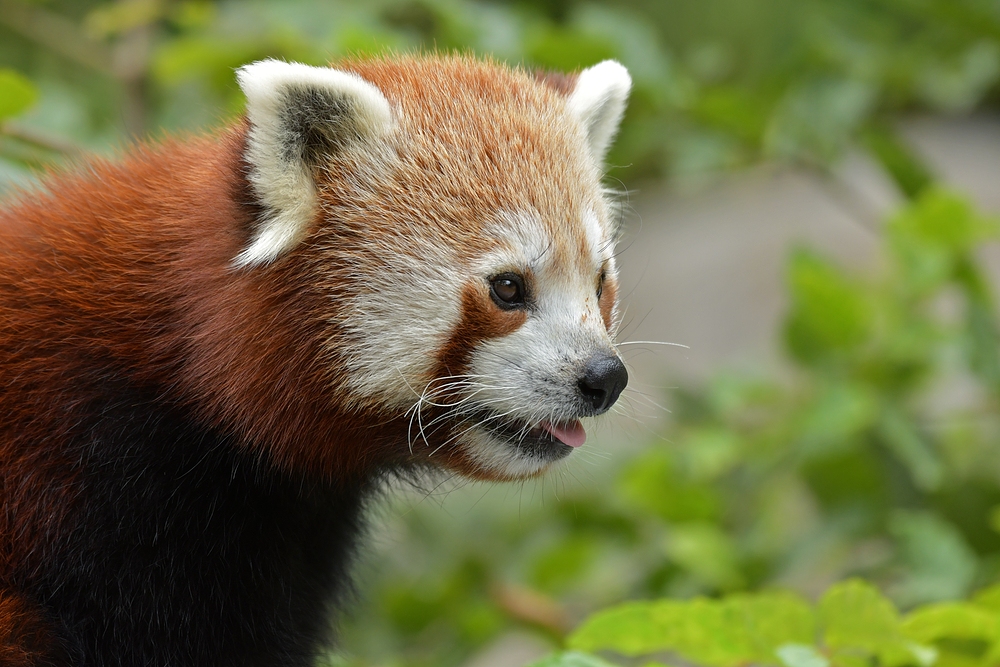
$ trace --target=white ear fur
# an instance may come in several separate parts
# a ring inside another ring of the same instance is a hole
[[[233,261],[239,267],[269,263],[299,243],[315,216],[318,204],[313,174],[323,156],[353,143],[383,136],[392,127],[392,113],[388,101],[375,86],[356,75],[328,68],[265,59],[237,69],[237,80],[247,99],[247,114],[250,126],[245,157],[251,167],[249,181],[265,211],[251,243]]]
[[[614,60],[606,60],[583,71],[578,75],[576,85],[568,100],[568,105],[571,112],[583,125],[588,136],[591,152],[598,163],[602,163],[612,140],[617,132],[620,123],[631,86],[631,78],[624,66]]]

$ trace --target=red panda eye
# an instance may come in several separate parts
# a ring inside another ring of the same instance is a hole
[[[523,280],[519,275],[509,273],[505,273],[497,276],[491,279],[491,296],[496,304],[501,308],[507,310],[523,306],[525,302]]]
[[[606,271],[602,271],[600,275],[597,289],[596,294],[598,301],[601,298],[603,291],[604,284],[606,279]]]

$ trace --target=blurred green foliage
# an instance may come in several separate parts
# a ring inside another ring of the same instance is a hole
[[[868,583],[854,579],[830,587],[814,607],[797,595],[775,592],[729,595],[717,600],[698,598],[686,601],[667,600],[627,603],[592,616],[566,640],[572,650],[535,663],[532,667],[599,667],[612,664],[581,651],[598,651],[627,656],[672,655],[701,666],[734,667],[750,664],[780,667],[859,667],[863,665],[929,667],[936,665],[951,667],[995,664],[1000,655],[1000,617],[997,606],[1000,587],[987,588],[968,602],[928,604],[901,617],[894,604]]]
[[[883,158],[894,144],[889,117],[902,110],[919,109],[956,113],[995,103],[1000,67],[1000,6],[993,0],[710,0],[696,3],[674,0],[584,1],[350,0],[0,0],[0,66],[27,75],[39,90],[37,105],[0,136],[1,178],[25,175],[15,167],[43,163],[67,143],[98,150],[150,131],[198,129],[218,124],[239,111],[242,101],[233,80],[233,68],[266,55],[321,65],[343,55],[416,50],[469,50],[532,67],[573,70],[614,56],[632,71],[636,83],[625,124],[610,160],[612,176],[631,180],[654,175],[688,180],[766,159],[827,167],[848,145],[864,137]]]
[[[871,154],[911,202],[884,225],[879,275],[854,275],[807,248],[796,249],[786,267],[790,306],[783,331],[792,377],[719,376],[707,386],[674,390],[671,426],[629,457],[590,469],[588,480],[493,490],[472,504],[469,493],[443,499],[436,488],[386,509],[377,543],[362,565],[363,599],[344,622],[341,657],[329,657],[330,665],[440,667],[454,666],[515,627],[571,652],[555,655],[537,667],[599,667],[627,655],[717,665],[771,664],[792,667],[871,664],[959,667],[997,663],[999,593],[993,588],[966,603],[948,603],[1000,578],[1000,365],[994,300],[977,249],[998,235],[997,221],[978,215],[963,197],[942,190],[894,129],[898,114],[915,111],[955,114],[996,107],[1000,64],[1000,4],[994,0],[634,0],[605,1],[335,0],[0,0],[0,191],[30,180],[33,170],[92,151],[107,152],[147,133],[196,131],[226,122],[243,107],[232,69],[268,55],[320,65],[343,55],[424,49],[467,50],[531,67],[573,70],[613,56],[630,68],[636,84],[622,132],[610,157],[611,179],[661,178],[683,183],[765,161],[807,168],[821,178],[837,179],[833,166],[846,149],[858,146]],[[860,582],[834,583],[848,576],[865,577],[889,597]],[[570,628],[596,610],[611,606],[571,633]]]

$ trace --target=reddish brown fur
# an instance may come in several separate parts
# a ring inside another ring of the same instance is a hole
[[[533,206],[555,237],[576,238],[586,201],[580,201],[581,184],[597,184],[597,171],[592,169],[583,138],[564,123],[564,100],[554,88],[539,86],[527,74],[515,72],[498,78],[495,63],[477,61],[467,57],[443,60],[419,59],[356,61],[339,64],[376,85],[402,111],[399,143],[395,147],[400,161],[390,182],[380,182],[380,201],[372,201],[371,213],[386,216],[388,231],[415,215],[447,223],[450,245],[466,250],[468,258],[480,256],[489,245],[481,232],[487,220],[484,214],[500,211],[518,212]],[[391,195],[396,191],[428,194],[419,198],[419,211],[383,207],[388,202],[397,203],[405,198]],[[352,199],[352,191],[341,192],[344,182],[330,181],[322,194],[329,203]],[[447,90],[449,105],[436,103]],[[445,176],[447,190],[442,192],[441,176]]]
[[[384,415],[342,410],[325,400],[338,383],[321,328],[338,314],[329,312],[331,285],[317,286],[308,243],[265,271],[233,271],[230,261],[246,244],[257,214],[240,167],[246,127],[239,126],[218,136],[137,148],[121,163],[95,162],[74,176],[48,182],[49,196],[25,198],[0,215],[7,232],[0,237],[0,284],[18,286],[0,324],[0,359],[5,387],[16,433],[0,426],[0,465],[37,468],[41,465],[25,446],[51,436],[52,416],[38,407],[52,404],[78,360],[92,356],[113,359],[116,366],[165,391],[164,398],[189,405],[211,424],[235,429],[285,466],[345,477],[363,476],[370,467],[404,455],[389,443],[404,430],[401,421],[380,427],[384,437],[372,438],[371,423],[385,424]],[[458,58],[346,62],[341,67],[358,72],[404,110],[401,136],[424,135],[420,145],[398,144],[400,163],[379,200],[367,202],[366,215],[384,220],[388,231],[409,219],[432,218],[447,223],[463,237],[458,245],[472,258],[486,249],[480,233],[482,211],[537,209],[547,225],[575,225],[582,211],[565,209],[566,193],[592,177],[580,171],[579,138],[553,136],[554,129],[518,113],[519,105],[562,113],[555,89],[534,85],[526,75],[501,78],[492,64]],[[355,180],[332,178],[350,166],[333,162],[320,186],[326,209],[344,220],[334,231],[316,230],[316,243],[344,242],[352,224],[338,203],[357,205]],[[42,488],[22,491],[48,523],[56,523],[66,500]],[[445,357],[457,358],[457,347],[474,345],[478,337],[502,334],[516,318],[504,313],[494,329],[481,324],[477,336],[457,335]],[[420,211],[402,210],[392,190],[429,193]],[[442,89],[456,91],[447,111],[436,104]],[[441,193],[437,172],[448,174],[453,190]],[[510,161],[525,181],[509,183]],[[360,450],[351,440],[359,432],[369,446]],[[33,520],[15,530],[37,530],[43,522]],[[554,159],[550,152],[558,145],[566,159]],[[318,439],[301,438],[302,433],[324,434]],[[493,113],[488,123],[475,115]]]
[[[495,243],[482,236],[483,212],[535,210],[554,233],[572,234],[588,203],[574,195],[575,189],[596,179],[580,154],[584,143],[573,131],[544,123],[547,108],[553,120],[563,113],[561,95],[569,83],[539,87],[526,73],[499,76],[494,65],[458,58],[345,63],[376,86],[403,112],[393,150],[399,161],[379,185],[379,197],[359,201],[359,185],[366,181],[347,157],[338,157],[318,175],[323,215],[339,221],[336,227],[315,225],[307,240],[270,267],[235,271],[231,261],[247,245],[260,213],[244,176],[245,123],[210,137],[138,147],[119,163],[95,161],[75,174],[47,181],[45,194],[27,195],[0,213],[0,385],[5,413],[0,427],[0,489],[6,511],[0,514],[0,583],[41,566],[51,536],[70,531],[76,506],[74,452],[66,448],[67,430],[102,394],[104,384],[122,376],[235,438],[252,453],[298,475],[352,482],[409,459],[406,418],[378,413],[377,405],[337,403],[338,390],[344,386],[342,358],[351,353],[350,342],[335,335],[346,316],[336,306],[352,289],[342,275],[329,275],[329,284],[315,284],[331,258],[316,249],[336,247],[346,267],[356,258],[378,265],[355,236],[373,232],[363,220],[380,219],[386,238],[411,220],[434,219],[461,241],[448,240],[468,262]],[[459,372],[476,343],[517,329],[526,315],[495,309],[484,285],[468,285],[463,294],[462,321],[437,358],[437,377]],[[27,602],[4,593],[0,585],[0,662],[5,665],[40,664],[41,647],[53,645],[41,615]],[[481,475],[462,453],[449,452],[440,463],[467,474]],[[616,286],[609,280],[600,306],[609,328]],[[437,104],[443,89],[455,92],[447,110]],[[523,176],[523,182],[510,183],[511,170]]]
[[[438,356],[439,371],[435,375],[439,377],[450,376],[465,372],[469,354],[477,344],[485,340],[506,335],[513,332],[523,324],[527,317],[524,310],[503,311],[497,308],[490,298],[488,288],[481,284],[467,284],[462,295],[462,319],[449,340],[441,349]]]
[[[325,353],[319,346],[319,296],[296,260],[287,261],[267,272],[234,272],[229,263],[244,243],[253,215],[233,164],[239,163],[244,131],[240,127],[217,138],[137,149],[123,164],[93,163],[87,173],[48,184],[51,196],[22,202],[0,216],[0,258],[0,292],[7,294],[0,324],[0,378],[3,384],[5,416],[0,425],[0,480],[21,480],[17,488],[2,488],[5,512],[0,513],[0,581],[7,581],[14,568],[31,571],[46,554],[47,536],[72,529],[63,520],[74,512],[72,453],[60,450],[59,433],[68,416],[49,412],[48,406],[85,410],[88,396],[99,395],[104,378],[79,376],[80,364],[89,358],[110,359],[115,367],[162,392],[163,400],[191,406],[209,422],[239,432],[248,446],[267,447],[267,456],[281,465],[343,479],[358,478],[402,455],[398,442],[406,439],[403,420],[374,428],[386,420],[361,413],[347,413],[325,399],[331,379],[316,368]],[[176,187],[174,178],[198,184],[194,187]],[[295,437],[304,433],[324,434],[321,438]],[[225,228],[219,221],[228,219],[239,223]]]
[[[438,356],[435,377],[442,378],[455,376],[466,372],[469,355],[476,345],[484,340],[509,334],[521,326],[526,319],[526,313],[522,310],[503,311],[497,308],[492,302],[487,288],[480,284],[467,284],[462,295],[462,319],[449,340],[442,348]],[[475,464],[460,449],[450,449],[445,452],[447,466],[467,476],[486,479]]]
[[[16,226],[15,233],[0,236],[0,254],[8,258],[0,268],[0,278],[23,293],[15,321],[4,322],[0,337],[8,396],[22,430],[3,439],[5,465],[16,458],[18,443],[35,443],[49,433],[48,417],[37,408],[50,402],[46,395],[62,390],[60,379],[79,359],[94,355],[111,360],[151,385],[166,387],[166,398],[192,405],[210,422],[238,427],[249,442],[266,443],[276,459],[288,465],[349,476],[364,473],[364,455],[347,446],[301,451],[290,432],[332,432],[333,419],[344,429],[343,415],[333,415],[330,406],[288,401],[287,396],[324,396],[330,378],[317,375],[316,361],[325,355],[318,347],[319,295],[296,261],[287,261],[267,272],[235,272],[230,262],[246,241],[254,209],[235,203],[249,200],[232,164],[239,164],[244,132],[242,127],[221,137],[140,149],[121,164],[95,163],[88,174],[49,185],[53,196],[41,202],[23,202],[0,218],[0,225]],[[177,177],[198,184],[195,188],[176,187]],[[42,252],[24,251],[25,244],[38,247]],[[23,431],[23,424],[33,425],[38,431]],[[222,220],[239,221],[223,227]]]
[[[47,183],[49,195],[27,198],[0,214],[0,295],[0,371],[4,416],[0,421],[0,488],[5,512],[0,513],[0,597],[6,581],[22,580],[52,556],[46,550],[54,537],[72,531],[78,504],[74,452],[64,449],[61,440],[77,409],[82,417],[110,378],[88,372],[88,359],[100,359],[172,404],[187,406],[206,423],[235,434],[256,454],[303,475],[317,474],[350,482],[405,456],[405,422],[345,409],[328,400],[331,378],[321,335],[321,297],[300,262],[291,257],[265,272],[233,271],[230,261],[246,243],[254,214],[239,168],[245,129],[240,127],[213,138],[138,148],[120,164],[96,162],[75,176]],[[55,646],[51,628],[23,602],[4,596],[0,614],[0,664],[47,665],[40,647]]]
[[[65,660],[64,652],[60,648],[60,643],[40,611],[23,600],[0,591],[0,665],[7,667],[35,667],[58,664]]]

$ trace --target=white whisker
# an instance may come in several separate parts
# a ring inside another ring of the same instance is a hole
[[[670,342],[656,341],[625,341],[627,342],[615,343],[616,346],[633,345],[638,344],[661,345],[678,347],[686,349],[690,349],[690,346],[683,344]]]

